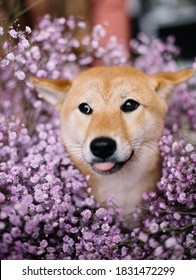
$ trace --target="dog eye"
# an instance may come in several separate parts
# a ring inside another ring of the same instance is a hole
[[[139,107],[140,104],[137,102],[131,99],[129,99],[125,101],[124,104],[121,105],[121,110],[126,113],[131,112],[135,110]]]
[[[87,103],[81,103],[78,107],[78,108],[80,111],[81,112],[84,114],[88,115],[92,114],[93,110],[92,109]]]

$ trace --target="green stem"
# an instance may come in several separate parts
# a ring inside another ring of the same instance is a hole
[[[185,211],[187,212],[183,211],[170,211],[162,210],[158,209],[157,211],[161,213],[173,214],[177,213],[183,215],[189,215],[196,216],[196,212],[189,212]],[[142,206],[135,206],[138,208],[148,211],[151,211],[147,208]]]
[[[171,228],[165,228],[162,230],[167,231],[175,231],[184,230],[191,227],[195,226],[196,224],[189,224],[189,225],[181,227]]]

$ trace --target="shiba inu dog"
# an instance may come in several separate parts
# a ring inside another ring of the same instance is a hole
[[[60,114],[62,138],[65,146],[71,158],[79,170],[86,175],[90,175],[89,186],[92,186],[92,193],[97,201],[104,202],[107,198],[114,197],[117,205],[122,208],[122,213],[127,214],[134,210],[134,206],[141,204],[142,193],[150,190],[154,188],[160,176],[161,166],[161,160],[159,150],[159,140],[161,136],[164,125],[164,118],[167,111],[167,100],[171,91],[175,84],[181,83],[192,76],[194,71],[189,68],[175,72],[160,72],[153,75],[148,75],[134,68],[126,66],[115,66],[111,67],[104,66],[92,68],[81,73],[77,78],[72,81],[60,79],[55,80],[39,78],[32,78],[31,80],[38,92],[39,96],[55,106]]]

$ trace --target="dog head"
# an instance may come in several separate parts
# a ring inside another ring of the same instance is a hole
[[[153,145],[157,145],[164,125],[164,118],[167,111],[167,100],[171,91],[175,84],[181,83],[193,75],[193,69],[186,69],[176,72],[162,72],[152,75],[148,75],[134,68],[119,66],[113,67],[98,67],[92,68],[83,72],[73,81],[69,81],[60,79],[54,80],[38,78],[32,78],[31,81],[35,86],[40,96],[55,106],[60,113],[62,137],[67,150],[77,167],[83,172],[87,174],[93,174],[97,173],[102,175],[113,174],[121,169],[135,157],[140,157],[140,154],[153,149]]]

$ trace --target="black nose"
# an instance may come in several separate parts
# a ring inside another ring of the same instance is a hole
[[[98,137],[100,138],[95,138],[90,144],[90,148],[93,155],[100,158],[105,159],[111,156],[112,156],[116,149],[116,143],[113,139],[106,137]]]

